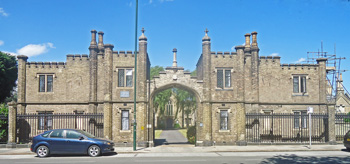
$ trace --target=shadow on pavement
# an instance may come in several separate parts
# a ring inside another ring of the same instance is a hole
[[[280,155],[265,159],[259,164],[281,164],[279,163],[286,164],[296,164],[294,163],[303,164],[315,163],[320,164],[332,164],[349,163],[350,159],[350,157],[330,157],[332,156],[326,157],[309,157],[293,155]]]
[[[56,157],[89,157],[89,155],[85,154],[52,154],[54,155],[51,155],[48,157],[45,158]],[[104,153],[104,154],[97,157],[98,159],[98,157],[109,156],[114,156],[119,154],[116,152],[111,152],[109,153]],[[38,158],[40,157],[36,156],[34,156]]]

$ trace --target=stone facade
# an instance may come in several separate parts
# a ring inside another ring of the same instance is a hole
[[[142,29],[142,34],[139,38],[139,51],[137,55],[137,100],[136,118],[137,122],[137,142],[141,145],[153,144],[154,119],[155,115],[152,100],[156,94],[166,89],[174,87],[186,90],[194,94],[197,101],[197,110],[194,116],[196,120],[195,124],[197,129],[197,146],[207,146],[215,144],[230,145],[234,144],[245,145],[245,113],[263,113],[268,110],[277,113],[292,113],[296,111],[306,111],[307,107],[313,107],[315,113],[325,113],[334,114],[334,104],[327,102],[326,97],[326,59],[321,58],[317,60],[317,64],[281,64],[279,56],[259,56],[259,50],[256,32],[245,35],[245,45],[236,46],[236,52],[211,52],[211,40],[206,29],[202,42],[202,53],[197,63],[197,77],[193,77],[181,67],[177,66],[175,49],[173,65],[152,80],[149,79],[150,65],[147,50],[147,39]],[[132,140],[132,130],[131,123],[133,119],[134,75],[134,53],[130,51],[113,51],[113,45],[103,43],[103,32],[98,33],[98,44],[96,40],[96,30],[91,31],[92,38],[89,49],[90,55],[67,55],[67,61],[58,63],[46,62],[27,62],[27,56],[18,56],[18,113],[34,113],[44,111],[50,111],[54,113],[71,113],[76,110],[88,113],[104,113],[104,136],[115,141],[117,145],[124,145],[131,146]],[[122,121],[127,117],[129,126],[123,128]],[[53,76],[52,92],[47,82]],[[39,85],[41,79],[46,83],[45,87]],[[334,137],[330,136],[330,140],[334,140]]]

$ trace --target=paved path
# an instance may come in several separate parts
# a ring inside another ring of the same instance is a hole
[[[156,144],[160,145],[177,144],[188,144],[188,140],[177,130],[163,130],[159,138],[157,139],[156,140]]]

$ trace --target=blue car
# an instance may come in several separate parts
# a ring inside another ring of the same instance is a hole
[[[46,157],[52,154],[87,154],[93,157],[98,156],[104,153],[114,152],[114,142],[104,139],[97,138],[93,135],[87,132],[81,130],[69,129],[56,129],[54,130],[50,130],[43,133],[33,138],[31,147],[31,151],[36,153],[39,157]]]

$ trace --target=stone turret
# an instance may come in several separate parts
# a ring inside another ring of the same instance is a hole
[[[177,53],[177,49],[175,47],[173,50],[173,65],[171,66],[176,67],[177,67],[177,55],[176,57]]]

